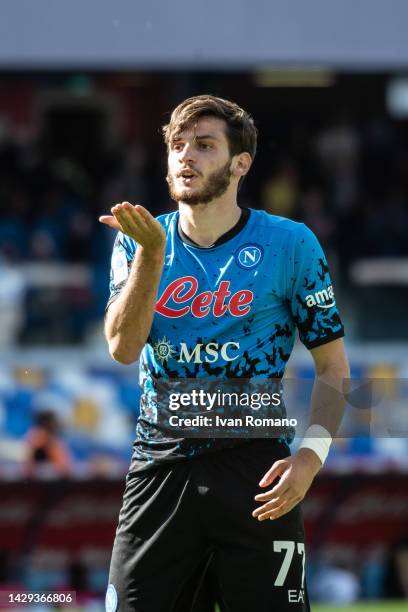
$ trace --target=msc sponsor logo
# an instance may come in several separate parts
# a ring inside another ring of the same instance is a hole
[[[235,361],[240,355],[236,353],[240,347],[239,343],[230,341],[221,345],[214,342],[209,343],[205,345],[201,343],[196,344],[194,348],[189,350],[186,343],[180,343],[180,355],[178,361],[180,363],[188,363],[192,362],[197,364],[205,362],[210,363],[216,362],[220,357],[225,361]]]
[[[327,288],[306,296],[306,304],[308,308],[316,306],[320,308],[327,309],[335,306],[335,300],[334,293],[332,285]]]
[[[227,313],[235,317],[242,317],[249,313],[254,295],[252,291],[244,289],[238,291],[232,294],[230,290],[230,281],[221,281],[217,290],[213,291],[208,290],[198,294],[198,282],[196,278],[192,276],[183,276],[170,283],[159,298],[156,304],[156,312],[166,317],[173,318],[180,318],[190,313],[197,318],[202,318],[211,313],[214,317],[220,317]]]
[[[262,261],[264,252],[263,248],[259,245],[255,244],[245,244],[238,249],[235,253],[235,259],[237,264],[242,268],[246,269],[250,269],[254,268]]]
[[[197,343],[194,347],[190,347],[185,343],[181,341],[178,359],[176,356],[177,350],[164,335],[162,339],[157,341],[153,348],[155,356],[162,364],[172,358],[176,359],[180,363],[190,363],[199,364],[204,362],[209,363],[214,363],[220,358],[228,362],[236,360],[240,355],[238,352],[240,348],[240,344],[234,341],[230,341],[223,344],[212,342],[206,344],[202,343]]]

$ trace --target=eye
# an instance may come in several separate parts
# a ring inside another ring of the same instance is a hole
[[[172,144],[171,149],[175,151],[179,151],[182,150],[183,146],[181,142],[176,142]]]
[[[209,150],[211,149],[211,145],[203,142],[198,142],[197,144],[199,149],[202,150]]]

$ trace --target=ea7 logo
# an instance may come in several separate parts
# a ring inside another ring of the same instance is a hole
[[[316,306],[320,308],[328,309],[333,307],[335,304],[334,292],[331,284],[327,289],[324,289],[314,293],[306,296],[306,304],[308,308]]]

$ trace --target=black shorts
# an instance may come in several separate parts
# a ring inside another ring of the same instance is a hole
[[[223,612],[305,612],[310,610],[304,577],[305,557],[303,523],[299,506],[277,520],[260,522],[252,516],[252,511],[259,505],[253,498],[260,490],[258,482],[275,461],[288,455],[287,446],[271,440],[255,440],[231,449],[214,452],[197,458],[164,465],[151,471],[128,474],[121,512],[112,554],[107,601],[107,612],[161,612],[214,611],[214,598]]]

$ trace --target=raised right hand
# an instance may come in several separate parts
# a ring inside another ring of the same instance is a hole
[[[123,202],[115,205],[111,209],[112,215],[103,215],[99,217],[99,221],[115,230],[120,231],[133,239],[147,252],[163,251],[166,243],[166,235],[164,230],[160,223],[142,206],[138,205],[133,206],[128,202]]]

